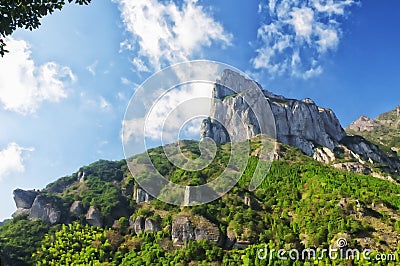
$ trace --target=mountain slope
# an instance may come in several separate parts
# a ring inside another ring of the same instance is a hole
[[[350,124],[346,130],[350,134],[360,135],[373,142],[387,152],[399,155],[400,147],[400,105],[394,109],[390,111],[380,115],[377,118],[373,120],[367,117],[363,116],[358,119]]]
[[[316,161],[291,146],[279,144],[277,151],[278,160],[274,161],[261,186],[254,191],[247,190],[257,159],[255,150],[261,146],[255,138],[251,143],[251,155],[248,167],[239,183],[225,196],[208,204],[190,207],[176,207],[151,198],[136,185],[125,165],[124,161],[116,162],[100,161],[84,167],[70,176],[61,178],[36,195],[47,200],[42,209],[51,208],[60,213],[60,220],[52,225],[42,224],[49,234],[42,244],[37,239],[44,234],[29,228],[36,218],[22,214],[0,227],[0,253],[10,265],[29,265],[34,250],[38,250],[33,259],[45,266],[50,256],[47,252],[53,249],[54,254],[62,251],[65,256],[51,258],[66,261],[70,253],[82,252],[83,258],[92,252],[86,243],[95,248],[100,262],[107,262],[112,265],[134,265],[150,263],[150,265],[202,263],[207,264],[219,262],[223,265],[241,265],[247,260],[256,261],[256,251],[266,244],[274,248],[296,248],[300,250],[310,247],[329,247],[340,237],[346,238],[350,247],[371,249],[375,251],[395,252],[400,238],[400,225],[397,221],[400,214],[400,186],[394,183],[364,175],[338,170]],[[149,151],[156,167],[165,172],[167,178],[182,184],[195,180],[199,184],[207,182],[221,171],[229,158],[229,143],[220,146],[212,165],[220,165],[197,172],[180,170],[168,162],[160,147]],[[112,231],[94,233],[90,230],[61,228],[58,223],[70,223],[74,221],[83,224],[93,224],[93,218]],[[180,145],[187,156],[198,157],[198,142],[184,140]],[[22,245],[23,241],[35,237],[37,242],[32,242],[28,249]],[[97,209],[97,217],[90,216],[92,208]],[[80,211],[73,207],[75,202],[81,202]],[[90,237],[99,234],[99,241]],[[354,261],[355,264],[363,265],[363,261]],[[18,229],[21,225],[25,225],[24,230]],[[280,263],[275,256],[273,260]]]

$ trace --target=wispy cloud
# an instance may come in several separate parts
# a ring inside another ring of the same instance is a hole
[[[100,96],[99,103],[99,107],[102,109],[100,110],[107,111],[111,110],[112,106],[111,103],[110,103],[102,96]]]
[[[0,182],[5,177],[10,174],[14,172],[24,172],[25,168],[24,164],[23,163],[24,159],[23,158],[23,152],[33,152],[35,148],[24,148],[13,142],[14,143],[7,144],[9,145],[5,148],[6,149],[0,150]]]
[[[94,76],[96,76],[96,68],[98,64],[98,60],[96,60],[96,61],[92,63],[92,64],[86,67],[87,71],[88,71]]]
[[[256,69],[265,69],[271,74],[275,76],[286,74],[306,79],[321,74],[323,70],[321,63],[321,59],[330,51],[335,51],[339,44],[342,33],[341,22],[347,17],[350,7],[359,4],[359,0],[270,0],[260,4],[259,8],[259,12],[263,18],[264,23],[259,28],[257,34],[260,45],[257,50],[257,54],[251,61],[253,65]]]
[[[76,79],[70,68],[61,66],[54,62],[48,62],[42,65],[37,66],[31,57],[31,52],[29,44],[23,40],[15,40],[9,37],[7,40],[7,47],[10,52],[0,59],[0,101],[3,105],[3,109],[14,111],[24,115],[33,113],[39,108],[41,103],[45,101],[53,102],[57,102],[68,96],[65,90],[66,83],[77,80]]]
[[[231,45],[232,35],[224,30],[223,26],[218,22],[209,14],[205,10],[196,0],[185,0],[180,6],[171,1],[145,0],[114,0],[119,3],[122,18],[128,32],[132,33],[133,39],[122,42],[120,47],[137,51],[137,56],[133,59],[133,63],[139,71],[145,71],[158,70],[168,64],[184,61],[192,58],[196,53],[200,53],[202,48],[211,46],[213,42],[218,43],[224,46]]]

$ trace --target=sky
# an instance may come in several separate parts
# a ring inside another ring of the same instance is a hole
[[[195,0],[175,1],[147,0],[94,0],[89,6],[66,5],[63,10],[43,18],[41,27],[35,31],[18,30],[6,40],[9,54],[0,59],[0,120],[4,128],[0,132],[0,220],[9,218],[16,208],[12,196],[14,188],[39,189],[60,177],[72,174],[81,167],[99,159],[118,160],[124,157],[121,135],[124,116],[128,103],[138,87],[156,72],[173,64],[196,59],[213,60],[231,65],[258,81],[265,89],[290,98],[312,98],[318,105],[333,109],[344,127],[362,115],[373,117],[400,105],[400,2],[396,0],[369,1],[365,0],[246,0],[228,1]],[[172,93],[166,100],[175,101],[203,93],[189,86],[177,96]],[[186,125],[187,137],[196,134],[195,123]]]

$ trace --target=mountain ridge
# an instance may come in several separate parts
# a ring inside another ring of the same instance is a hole
[[[379,115],[374,119],[364,116],[362,116],[358,119],[352,122],[346,129],[349,134],[360,135],[373,142],[376,144],[388,153],[394,155],[399,156],[398,152],[400,151],[400,105],[391,110],[387,112],[383,113]],[[366,126],[365,123],[369,123]]]
[[[398,176],[400,172],[400,159],[384,152],[378,147],[364,138],[348,135],[341,125],[334,112],[330,109],[317,106],[314,101],[308,98],[302,100],[290,99],[272,93],[263,89],[259,83],[248,79],[240,74],[231,70],[225,70],[213,88],[213,102],[210,113],[212,118],[204,119],[201,129],[201,139],[210,138],[219,143],[228,142],[242,122],[248,130],[248,135],[252,137],[264,131],[272,131],[260,124],[260,119],[257,115],[265,113],[272,113],[271,117],[267,117],[270,121],[274,120],[276,130],[271,135],[281,142],[298,148],[311,157],[320,158],[321,147],[327,147],[333,155],[334,150],[348,149],[353,153],[364,159],[359,161],[362,165],[364,161],[372,161],[377,164],[387,165],[381,169],[391,175]],[[258,103],[263,96],[265,99],[261,106],[250,106],[249,103]],[[224,124],[225,128],[220,124]],[[240,122],[238,123],[237,116]]]
[[[260,152],[265,144],[253,116],[242,100],[249,92],[246,88],[260,84],[236,75],[221,83],[239,87],[240,93],[233,93],[224,86],[215,86],[215,104],[221,104],[214,111],[229,110],[219,118],[233,115],[236,110],[249,125],[249,130],[254,135],[245,140],[250,146],[247,166],[237,184],[223,196],[207,204],[195,206],[174,206],[154,198],[137,183],[138,176],[146,178],[146,154],[138,154],[127,160],[135,160],[139,167],[135,177],[128,168],[126,160],[112,161],[101,160],[80,168],[76,172],[57,180],[40,190],[14,190],[14,198],[17,209],[10,221],[6,221],[0,228],[0,255],[10,265],[86,264],[90,261],[97,264],[113,265],[234,265],[262,263],[256,255],[259,250],[267,246],[271,249],[295,249],[300,252],[312,248],[320,249],[337,246],[338,239],[345,239],[351,249],[370,249],[376,252],[399,254],[400,230],[400,188],[390,163],[396,164],[377,146],[360,136],[350,136],[345,133],[332,110],[319,107],[310,99],[299,100],[289,99],[263,90],[263,95],[278,115],[278,136],[290,144],[283,143],[278,140],[269,172],[265,172],[259,187],[254,190],[248,190],[258,161],[263,159]],[[202,138],[211,137],[217,140],[216,156],[207,168],[196,171],[183,170],[171,163],[165,153],[165,147],[157,147],[146,151],[153,165],[166,179],[184,186],[203,185],[213,180],[223,172],[230,160],[232,146],[230,135],[211,119],[207,119],[202,126]],[[198,141],[182,140],[175,143],[187,158],[196,159],[202,154]],[[349,263],[349,260],[325,258],[327,263]],[[353,265],[364,265],[368,261],[352,259]],[[271,256],[268,263],[281,262],[276,256]],[[168,191],[173,197],[174,191]],[[274,132],[270,127],[267,132]],[[299,261],[300,265],[308,263]]]

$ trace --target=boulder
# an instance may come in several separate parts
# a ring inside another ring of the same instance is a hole
[[[61,219],[61,211],[56,208],[50,199],[40,195],[35,198],[35,199],[30,210],[30,212],[29,219],[32,220],[39,219],[51,225],[58,223]]]
[[[194,233],[195,237],[195,241],[196,240],[204,239],[215,243],[219,243],[221,237],[219,229],[217,226],[206,219],[202,217],[198,217],[198,221],[195,225]]]
[[[336,160],[334,153],[331,150],[326,147],[322,147],[320,148],[316,148],[313,155],[313,159],[318,160],[316,161],[322,162],[328,164]]]
[[[146,218],[144,225],[144,231],[147,232],[156,232],[160,230],[160,226],[157,221],[154,221],[156,220],[150,218]]]
[[[135,193],[136,199],[136,203],[148,202],[152,199],[151,195],[148,194],[145,190],[141,188],[137,188]]]
[[[30,209],[31,208],[34,201],[38,194],[39,193],[33,190],[29,190],[15,189],[13,192],[14,196],[14,200],[16,204],[17,208],[28,209]]]
[[[196,240],[205,239],[213,242],[220,245],[221,235],[219,229],[217,226],[201,216],[178,215],[174,219],[172,223],[172,240],[174,244],[180,246],[191,240]]]
[[[70,208],[70,212],[71,216],[76,217],[77,217],[83,214],[84,212],[84,210],[83,205],[81,201],[77,201],[73,202],[73,203]]]
[[[188,216],[185,216],[181,215],[176,217],[175,218],[172,223],[172,240],[175,245],[177,245],[181,246],[188,242],[188,241],[195,240],[194,227]]]
[[[99,210],[95,207],[91,205],[86,215],[86,220],[88,223],[89,224],[93,226],[102,227],[103,223],[101,214]]]
[[[144,231],[145,229],[145,220],[143,216],[140,216],[136,218],[134,222],[133,227],[134,230],[137,235]]]

